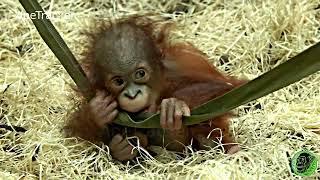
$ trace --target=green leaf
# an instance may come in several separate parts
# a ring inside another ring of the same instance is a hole
[[[206,103],[192,110],[192,115],[189,117],[184,117],[184,124],[189,125],[197,124],[227,112],[239,106],[278,90],[302,79],[320,70],[320,42],[284,63],[251,81],[221,96],[209,101]],[[67,46],[50,21],[46,19],[37,18],[32,20],[42,37],[49,47],[60,61],[81,91],[86,93],[87,98],[89,99],[94,95],[90,90],[90,86],[89,82],[80,66]],[[135,117],[134,120],[125,112],[120,112],[114,123],[125,126],[140,128],[160,128],[159,114],[149,116]],[[37,1],[33,0],[20,0],[20,2],[29,14],[32,13],[44,13]]]

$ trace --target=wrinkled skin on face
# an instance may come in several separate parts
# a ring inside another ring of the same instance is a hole
[[[95,48],[97,49],[95,56],[95,64],[102,70],[105,86],[111,94],[117,97],[119,107],[125,111],[135,113],[147,109],[155,103],[159,96],[161,89],[160,85],[162,80],[160,74],[161,70],[161,66],[158,61],[161,56],[151,39],[147,36],[144,33],[141,29],[137,28],[130,24],[119,24],[117,28],[112,28],[107,31],[97,43]]]

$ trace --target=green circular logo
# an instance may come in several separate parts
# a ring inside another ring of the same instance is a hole
[[[291,160],[290,164],[293,172],[294,173],[297,175],[304,176],[309,176],[313,175],[316,171],[318,167],[318,160],[315,154],[314,154],[307,150],[302,150],[296,153],[295,154]]]

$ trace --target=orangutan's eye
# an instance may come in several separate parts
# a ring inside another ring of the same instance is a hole
[[[135,74],[135,78],[138,79],[143,79],[141,78],[145,77],[146,73],[144,69],[138,69]]]
[[[115,78],[114,80],[113,78],[113,83],[117,86],[122,86],[123,85],[125,81],[121,78]]]

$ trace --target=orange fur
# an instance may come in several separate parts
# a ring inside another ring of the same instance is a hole
[[[217,70],[213,65],[209,64],[207,56],[203,53],[188,43],[171,44],[168,40],[168,35],[170,27],[170,23],[162,24],[160,32],[156,33],[155,28],[158,24],[144,17],[136,17],[126,18],[118,21],[115,23],[130,23],[144,30],[145,34],[151,37],[161,53],[161,62],[158,62],[163,65],[163,81],[161,93],[161,99],[175,97],[186,102],[191,109],[227,92],[236,87],[244,83],[244,81],[236,79],[232,77],[224,75]],[[210,120],[201,124],[187,127],[187,130],[183,129],[182,133],[177,133],[177,136],[171,135],[170,139],[184,139],[185,143],[189,143],[191,138],[201,135],[206,136],[211,132],[210,138],[216,141],[221,134],[211,130],[216,128],[220,128],[222,132],[222,143],[232,143],[233,139],[229,132],[229,116],[226,114]],[[71,136],[78,136],[91,141],[96,142],[105,140],[103,134],[105,134],[104,130],[98,128],[90,119],[92,115],[86,108],[85,102],[77,113],[76,112],[68,123],[68,131]],[[86,67],[86,71],[92,84],[92,89],[105,89],[102,84],[99,75],[100,70],[95,68],[94,64],[90,61],[91,57],[95,50],[92,46],[92,40],[99,38],[99,34],[112,27],[112,23],[108,22],[96,29],[90,32],[91,41],[85,53],[85,58],[82,64]],[[225,147],[227,150],[230,146],[226,145]],[[111,124],[108,129],[112,128]]]

